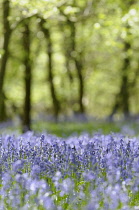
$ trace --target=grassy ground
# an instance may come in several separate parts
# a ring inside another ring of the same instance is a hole
[[[45,122],[38,122],[33,124],[33,130],[38,131],[36,132],[41,132],[46,131],[49,133],[55,134],[56,135],[60,137],[66,137],[72,135],[79,135],[83,133],[84,132],[86,132],[90,134],[98,132],[103,132],[101,133],[107,134],[111,132],[120,132],[120,126],[115,123],[97,122],[80,123],[78,122],[63,122],[59,123]]]
[[[121,122],[114,122],[100,121],[84,122],[86,123],[80,122],[60,122],[56,123],[48,121],[38,121],[32,123],[32,130],[36,132],[35,133],[45,132],[56,135],[59,137],[67,137],[71,135],[79,135],[85,132],[92,134],[98,132],[105,134],[108,134],[112,132],[117,133],[121,132],[124,134],[133,136],[134,135],[139,135],[139,128],[138,130],[139,124],[136,122],[131,121]],[[21,127],[19,124],[14,126],[4,123],[6,124],[2,127],[0,127],[0,133],[10,133],[12,132],[21,133]]]

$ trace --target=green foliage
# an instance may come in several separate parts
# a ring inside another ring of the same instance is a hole
[[[12,118],[15,114],[21,116],[24,98],[24,86],[23,82],[24,74],[24,69],[23,60],[24,54],[21,42],[23,31],[22,25],[26,19],[30,18],[31,24],[31,59],[33,66],[32,95],[32,115],[35,119],[39,114],[51,112],[53,115],[52,100],[48,80],[48,72],[47,68],[48,60],[47,50],[45,44],[45,38],[43,33],[39,27],[40,18],[44,18],[46,22],[45,27],[50,29],[53,46],[53,66],[54,84],[57,91],[57,95],[62,107],[61,114],[71,115],[74,111],[78,111],[79,107],[78,100],[78,81],[75,64],[66,54],[71,46],[70,22],[75,24],[76,32],[75,37],[76,47],[75,51],[68,52],[73,57],[82,58],[83,66],[82,72],[85,86],[85,91],[83,99],[83,103],[86,109],[86,112],[97,117],[105,117],[110,114],[115,102],[116,94],[120,91],[120,87],[122,74],[121,70],[124,58],[128,56],[131,60],[128,72],[128,80],[130,92],[130,112],[134,114],[138,113],[138,92],[138,50],[139,46],[138,42],[139,26],[138,28],[139,18],[139,2],[130,0],[126,2],[119,0],[91,1],[55,0],[51,1],[47,0],[10,0],[11,12],[9,17],[11,29],[13,30],[10,46],[10,51],[4,87],[6,98],[6,104],[9,116]],[[69,60],[69,67],[73,79],[72,83],[69,79],[68,71],[65,60]],[[127,53],[124,50],[124,44],[126,40],[131,46]],[[0,46],[2,46],[3,38],[2,26],[0,26]],[[2,1],[0,4],[0,19],[2,15]],[[4,52],[2,48],[0,51],[0,59]],[[131,27],[127,30],[127,24]],[[17,108],[13,111],[13,106]]]

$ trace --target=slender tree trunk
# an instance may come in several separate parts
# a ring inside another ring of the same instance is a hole
[[[25,75],[25,81],[24,79],[25,85],[25,94],[24,105],[23,122],[23,132],[25,132],[29,130],[31,130],[31,87],[32,75],[32,71],[30,55],[31,47],[30,45],[31,41],[30,32],[29,23],[29,19],[27,22],[26,20],[23,26],[24,28],[23,35],[23,39],[24,57]]]
[[[71,31],[71,38],[70,36],[71,42],[71,46],[72,50],[71,52],[71,56],[74,62],[76,67],[78,80],[79,84],[79,96],[78,100],[79,104],[79,112],[82,114],[86,113],[85,112],[85,108],[83,103],[84,91],[84,83],[82,70],[83,68],[82,59],[82,55],[77,52],[76,47],[76,39],[75,41],[76,31],[74,22],[68,21]]]
[[[75,60],[76,67],[78,76],[79,84],[79,108],[80,106],[79,110],[81,114],[84,114],[85,112],[85,108],[83,103],[84,91],[84,82],[82,72],[82,66],[81,61]]]
[[[60,29],[63,33],[63,47],[65,58],[65,66],[67,70],[67,74],[69,79],[70,84],[72,85],[74,77],[73,79],[73,77],[71,69],[71,65],[72,57],[71,58],[72,50],[71,43],[71,39],[69,39],[69,38],[64,31],[65,28],[63,24],[60,24]],[[68,23],[67,25],[69,25]]]
[[[54,113],[56,122],[58,120],[58,116],[60,111],[60,103],[57,97],[55,88],[53,80],[54,79],[53,72],[53,65],[52,54],[53,50],[51,36],[50,30],[44,26],[45,22],[44,18],[43,20],[42,18],[40,24],[41,29],[43,32],[47,42],[47,47],[48,63],[48,78],[50,87],[51,95],[53,103]]]
[[[124,60],[123,69],[122,79],[121,92],[121,96],[122,100],[123,112],[126,119],[127,116],[128,118],[130,113],[129,108],[129,87],[128,76],[130,65],[130,58],[128,54],[128,52],[131,47],[130,43],[129,43],[125,41],[125,47],[124,45],[125,49],[124,48],[126,55],[126,56]]]
[[[4,98],[4,87],[3,89],[5,76],[6,71],[6,67],[8,59],[9,53],[9,45],[11,34],[10,24],[8,19],[10,12],[10,4],[9,0],[3,0],[3,31],[4,35],[3,40],[3,48],[2,46],[3,52],[0,65],[0,121],[4,121],[6,117],[6,112]]]
[[[60,10],[61,14],[65,16],[67,20],[67,25],[69,26],[70,30],[70,35],[69,40],[70,46],[70,50],[67,50],[68,54],[65,56],[69,56],[65,59],[68,59],[70,62],[70,58],[75,64],[75,67],[77,72],[78,82],[79,97],[78,100],[79,106],[79,110],[78,110],[81,114],[85,114],[85,108],[83,103],[84,91],[84,84],[83,73],[82,71],[83,69],[82,54],[77,52],[76,45],[76,32],[75,23],[70,20],[64,13],[60,8]],[[71,77],[72,75],[70,71],[69,70],[69,62],[66,62],[68,74],[71,81],[72,78]],[[73,1],[73,6],[77,5],[76,4],[76,0]]]
[[[129,74],[130,64],[131,59],[129,55],[128,54],[129,50],[131,49],[131,45],[128,40],[124,40],[124,49],[125,57],[123,61],[122,71],[121,76],[121,84],[119,93],[116,96],[116,100],[111,113],[110,118],[112,119],[114,114],[120,109],[123,113],[125,118],[129,117],[130,113],[129,106],[129,96],[130,98],[129,89],[130,88],[128,78]],[[127,24],[127,31],[129,30],[129,26]]]
[[[130,109],[129,100],[130,94],[129,92],[132,87],[128,80],[130,64],[131,59],[128,53],[131,48],[131,42],[130,44],[129,40],[124,40],[124,52],[126,56],[125,57],[123,61],[122,74],[122,76],[120,90],[116,97],[115,103],[113,107],[112,111],[110,115],[110,119],[112,119],[114,114],[120,109],[121,109],[123,113],[125,118],[129,117],[130,115]],[[123,3],[123,14],[125,15],[124,13],[125,11],[128,12],[130,8],[136,1],[134,0],[129,0],[125,6],[125,2],[121,2]],[[126,25],[127,37],[131,36],[130,35],[130,26],[127,22]],[[138,71],[135,73],[138,74]],[[135,80],[136,82],[136,79]]]
[[[69,80],[71,85],[72,85],[73,81],[73,76],[71,72],[70,64],[71,60],[70,58],[71,56],[70,57],[71,53],[67,48],[65,54],[66,63],[66,67]]]

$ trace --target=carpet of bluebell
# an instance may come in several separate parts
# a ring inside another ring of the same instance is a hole
[[[0,210],[46,210],[113,210],[126,210],[139,209],[139,139],[136,137],[130,138],[121,134],[114,134],[114,133],[107,135],[99,134],[95,134],[91,136],[88,134],[83,134],[79,136],[71,136],[67,138],[61,138],[48,134],[36,135],[32,132],[28,132],[21,135],[6,135],[4,134],[0,136]]]

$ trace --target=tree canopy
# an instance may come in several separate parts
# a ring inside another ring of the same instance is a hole
[[[0,28],[0,120],[2,121],[19,115],[24,123],[29,125],[30,117],[35,118],[46,115],[54,115],[56,121],[60,116],[81,115],[85,116],[89,115],[97,117],[111,117],[126,116],[138,114],[139,110],[138,104],[139,96],[139,75],[139,10],[139,2],[135,0],[121,1],[123,0],[84,0],[50,0],[3,0],[0,4],[0,17],[1,21]]]

